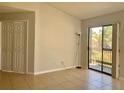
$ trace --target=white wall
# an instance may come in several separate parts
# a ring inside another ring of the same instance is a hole
[[[35,72],[39,72],[63,68],[63,66],[60,61],[64,61],[66,67],[70,67],[73,66],[75,60],[74,55],[76,48],[76,41],[75,32],[80,32],[81,30],[81,21],[71,16],[64,13],[59,10],[48,5],[43,3],[42,4],[38,3],[31,4],[26,4],[24,3],[20,5],[20,2],[19,4],[15,3],[11,3],[7,5],[9,6],[24,9],[28,10],[35,11],[35,59],[34,66]]]
[[[40,6],[40,11],[37,13],[36,18],[35,41],[35,72],[37,72],[49,70],[61,68],[63,68],[63,66],[61,63],[61,61],[64,61],[66,67],[74,66],[73,65],[73,64],[75,60],[74,56],[75,50],[75,43],[76,45],[75,36],[75,32],[80,32],[81,26],[81,25],[80,21],[73,17],[63,13],[63,12],[56,10],[56,9],[46,5],[47,6],[41,7]]]

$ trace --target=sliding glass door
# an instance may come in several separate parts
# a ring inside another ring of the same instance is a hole
[[[112,73],[112,25],[108,25],[106,26],[102,26],[89,28],[89,37],[88,52],[88,61],[89,59],[88,67],[91,69],[106,73],[111,75]]]

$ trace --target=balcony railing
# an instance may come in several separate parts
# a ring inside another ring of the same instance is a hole
[[[102,55],[101,51],[92,51],[91,57],[89,58],[91,58],[89,62],[91,63],[89,63],[90,67],[91,68],[96,69],[101,71],[102,66],[101,68],[102,65],[103,67],[103,71],[107,73],[111,74],[112,66],[112,49],[105,49],[104,47],[103,52],[103,58],[102,60]]]

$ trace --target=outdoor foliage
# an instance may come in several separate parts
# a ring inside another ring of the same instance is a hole
[[[92,33],[90,34],[91,38],[92,43],[91,41],[90,44],[90,45],[91,49],[90,47],[91,53],[91,59],[101,61],[102,59],[102,31],[103,29],[103,48],[106,49],[112,49],[112,26],[106,26],[102,29],[102,27],[91,28],[92,32],[91,30]],[[112,51],[106,51],[108,50],[104,51],[103,52],[103,61],[105,62],[112,63]]]

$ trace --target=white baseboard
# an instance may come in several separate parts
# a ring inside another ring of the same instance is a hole
[[[123,77],[119,77],[119,80],[124,80],[124,78]]]
[[[13,72],[13,71],[1,70],[3,72]]]
[[[45,71],[35,72],[36,73],[31,72],[25,73],[27,74],[32,75],[36,75],[48,73],[58,71],[64,70],[68,69],[75,68],[75,66],[69,66],[71,67],[62,68],[54,69]],[[1,70],[4,72],[13,72],[11,71]],[[23,74],[24,74],[24,73],[20,73]],[[13,73],[15,73],[14,71]]]
[[[20,74],[25,74],[25,72],[17,72],[4,70],[0,70],[3,72],[7,72]]]
[[[48,73],[58,71],[64,70],[72,68],[75,68],[75,66],[69,66],[71,67],[61,68],[50,70],[38,72],[35,72],[34,75],[36,75]]]

